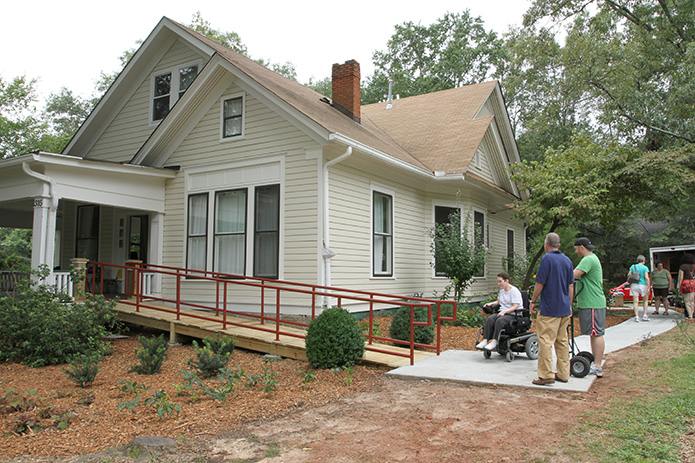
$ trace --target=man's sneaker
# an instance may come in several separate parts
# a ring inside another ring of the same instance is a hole
[[[595,375],[599,378],[601,378],[603,376],[603,372],[601,367],[599,367],[594,364],[592,364],[589,373],[591,375]]]
[[[482,349],[488,344],[488,340],[483,339],[480,343],[476,345],[476,349]]]
[[[495,339],[493,339],[485,346],[485,350],[491,351],[495,349],[497,347],[498,343],[499,342]]]
[[[640,322],[640,320],[638,316],[635,317],[635,322]]]
[[[646,314],[644,315],[642,320],[646,322],[650,321],[649,317]]]

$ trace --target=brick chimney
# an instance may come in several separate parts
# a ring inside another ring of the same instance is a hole
[[[333,64],[332,69],[332,94],[333,106],[355,121],[359,123],[361,119],[360,66],[358,62],[354,60],[350,60],[342,64]]]

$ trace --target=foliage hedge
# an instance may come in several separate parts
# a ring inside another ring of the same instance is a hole
[[[402,306],[394,315],[389,330],[390,338],[410,342],[410,307]],[[414,339],[415,343],[430,344],[434,341],[435,335],[435,331],[433,326],[430,325],[426,326],[415,326],[414,333]],[[427,322],[427,309],[424,307],[415,307],[414,318],[414,322]]]
[[[309,362],[314,368],[323,369],[350,367],[365,354],[365,339],[355,317],[345,310],[339,307],[333,307],[325,310],[310,323],[305,340],[307,357]]]
[[[67,363],[80,356],[101,357],[110,353],[110,344],[103,339],[109,333],[109,329],[117,325],[113,309],[115,302],[106,300],[100,296],[87,295],[88,299],[83,303],[67,303],[64,295],[56,293],[53,287],[40,284],[32,286],[32,282],[27,279],[21,279],[14,294],[0,298],[0,361],[18,361],[33,367]]]

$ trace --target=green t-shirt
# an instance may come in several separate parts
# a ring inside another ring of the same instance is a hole
[[[606,307],[606,300],[603,291],[603,281],[601,264],[597,256],[593,253],[583,257],[576,269],[585,272],[578,280],[580,283],[576,285],[575,290],[577,293],[577,302],[579,308],[602,308]]]

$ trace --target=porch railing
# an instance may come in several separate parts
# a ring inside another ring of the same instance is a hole
[[[276,342],[285,336],[305,339],[305,335],[285,330],[282,326],[292,326],[306,329],[309,325],[291,318],[287,312],[290,306],[282,301],[292,298],[292,307],[297,307],[297,300],[306,301],[298,305],[306,308],[306,315],[313,320],[325,299],[337,301],[334,306],[343,307],[352,303],[368,307],[368,330],[364,335],[367,339],[366,350],[408,358],[413,365],[415,348],[434,350],[438,356],[441,351],[441,322],[456,320],[457,308],[456,302],[349,289],[229,274],[147,264],[135,266],[124,266],[90,261],[86,267],[92,281],[87,281],[87,288],[93,288],[93,293],[103,293],[104,283],[103,277],[107,268],[121,269],[124,276],[124,299],[118,302],[135,306],[137,313],[143,308],[175,314],[177,320],[187,317],[220,323],[223,330],[230,326],[240,326],[266,332],[274,333]],[[375,312],[382,308],[406,306],[410,308],[410,341],[404,341],[374,334]],[[207,281],[215,290],[215,302],[195,302],[183,300],[181,296],[183,280]],[[231,309],[234,305],[235,289],[249,289],[257,302],[258,313]],[[414,342],[414,331],[416,326],[433,326],[435,330],[435,344],[425,344]],[[154,286],[156,279],[173,278],[174,295],[168,297],[155,295]],[[424,307],[427,311],[427,322],[418,322],[414,319],[415,307]],[[388,349],[388,345],[374,345],[380,341],[410,348],[407,353]],[[241,324],[228,316],[235,316],[258,320],[258,325]],[[451,316],[443,315],[443,308],[451,309]],[[209,316],[206,312],[215,312],[216,317],[222,316],[222,320]],[[199,310],[193,312],[182,312],[182,308]]]

